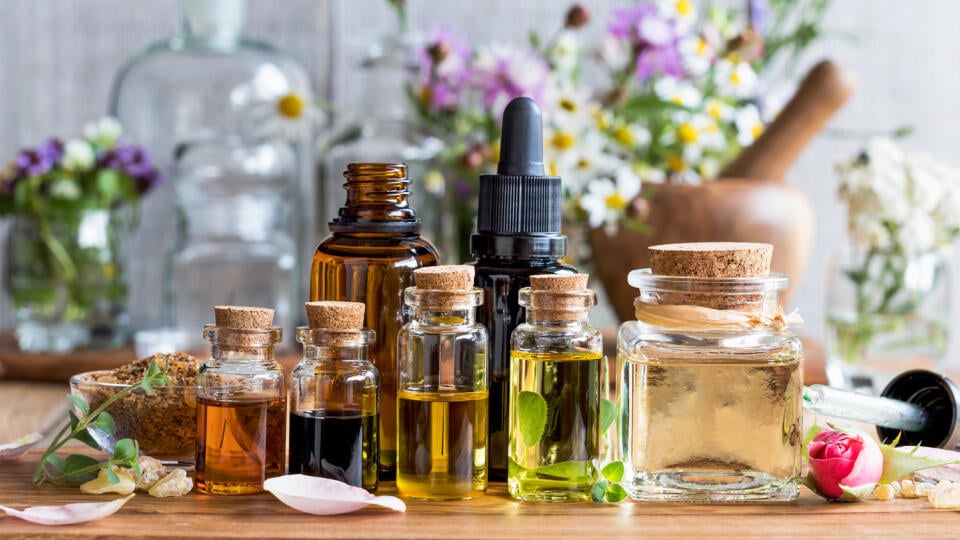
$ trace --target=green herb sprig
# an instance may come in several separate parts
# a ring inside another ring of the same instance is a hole
[[[115,401],[140,388],[149,395],[154,395],[156,387],[173,386],[167,374],[169,358],[162,368],[156,361],[152,361],[141,380],[117,392],[91,412],[89,403],[79,397],[68,393],[66,397],[80,413],[69,411],[69,421],[60,431],[41,457],[33,478],[36,487],[46,482],[57,484],[72,484],[81,483],[95,478],[102,468],[106,471],[109,483],[113,484],[120,481],[112,467],[130,469],[138,479],[140,471],[138,460],[139,448],[137,441],[127,438],[117,441],[109,458],[102,462],[90,456],[75,454],[62,458],[55,453],[70,440],[77,440],[96,450],[103,449],[87,430],[92,427],[110,436],[116,431],[115,422],[107,410]]]

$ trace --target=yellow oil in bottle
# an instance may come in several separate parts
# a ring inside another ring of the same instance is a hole
[[[402,496],[415,499],[447,500],[472,498],[481,495],[486,488],[487,476],[487,391],[459,392],[418,392],[400,391],[398,398],[397,436],[398,442],[396,487]]]

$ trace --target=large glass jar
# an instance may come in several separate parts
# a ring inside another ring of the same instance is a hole
[[[192,350],[203,344],[194,330],[203,326],[212,305],[233,304],[272,307],[276,313],[275,324],[289,333],[293,332],[297,318],[293,309],[293,299],[296,294],[296,248],[290,220],[290,180],[295,174],[295,156],[287,143],[273,139],[245,140],[233,139],[202,141],[184,146],[174,168],[174,181],[179,206],[188,219],[181,222],[177,249],[173,256],[169,287],[172,292],[173,323],[187,335],[198,339],[187,344]]]
[[[641,292],[636,302],[638,320],[622,323],[618,338],[617,376],[620,444],[628,475],[628,493],[637,500],[702,501],[792,500],[798,496],[801,470],[801,434],[802,350],[798,339],[785,330],[777,293],[787,287],[788,277],[774,273],[766,277],[720,278],[661,276],[644,269],[631,272],[627,280]]]
[[[170,169],[184,146],[195,142],[236,138],[247,140],[269,133],[277,136],[280,119],[274,112],[279,99],[289,93],[310,97],[310,76],[296,59],[268,44],[243,37],[247,0],[180,0],[176,32],[172,36],[148,45],[119,69],[114,80],[109,103],[110,114],[118,118],[131,138],[148,148],[165,177],[171,178]],[[162,260],[174,249],[177,223],[173,185],[155,190],[143,200],[143,213],[131,260],[131,322],[136,328],[172,323],[164,292],[169,260]],[[297,249],[293,269],[306,269],[316,235],[314,219],[324,220],[314,209],[313,130],[306,127],[283,134],[290,144],[296,159],[288,179],[291,183],[288,212],[293,222],[291,236]],[[306,279],[295,278],[300,287],[297,298],[306,297]],[[185,221],[206,218],[183,212]]]

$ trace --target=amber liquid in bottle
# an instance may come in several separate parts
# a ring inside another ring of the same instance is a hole
[[[194,478],[199,491],[214,494],[245,494],[262,492],[264,479],[283,475],[286,412],[285,399],[279,398],[231,400],[227,401],[198,398],[198,425],[203,427],[198,434],[197,460]]]
[[[339,210],[339,216],[330,223],[331,235],[319,245],[314,255],[311,276],[311,301],[334,300],[362,302],[366,304],[365,326],[376,331],[377,339],[371,348],[371,357],[380,374],[381,391],[379,451],[381,478],[391,478],[396,466],[397,370],[397,336],[406,319],[403,303],[403,289],[413,285],[412,271],[420,267],[437,265],[438,257],[435,247],[419,236],[420,222],[407,202],[410,181],[406,176],[406,166],[401,164],[350,164],[346,173],[347,205]]]

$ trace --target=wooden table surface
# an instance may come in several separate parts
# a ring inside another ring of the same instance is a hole
[[[910,538],[956,538],[960,525],[960,512],[933,509],[925,499],[862,502],[857,504],[827,503],[805,490],[797,502],[774,504],[709,505],[650,503],[620,503],[532,504],[513,501],[505,493],[504,484],[494,484],[484,497],[469,501],[445,502],[408,502],[406,514],[373,508],[342,516],[314,516],[297,512],[267,494],[236,497],[190,494],[177,498],[158,499],[139,493],[115,515],[98,521],[73,526],[45,527],[10,517],[0,517],[0,538],[115,538],[138,537],[211,538],[491,538],[512,537],[535,538],[619,538],[624,536],[726,538],[761,537],[847,537],[851,540],[881,537]],[[31,486],[31,476],[40,452],[33,451],[20,461],[0,463],[0,504],[17,507],[111,500],[117,496],[81,495],[77,487]],[[393,484],[386,484],[380,494],[394,494]]]

